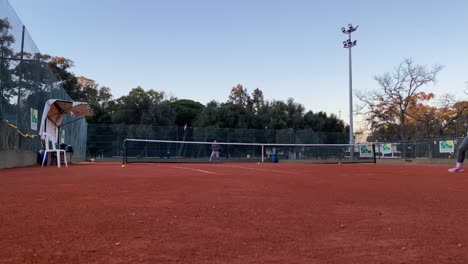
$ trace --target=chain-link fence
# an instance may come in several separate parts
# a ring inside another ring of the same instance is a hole
[[[138,125],[88,124],[88,157],[104,158],[121,157],[124,151],[123,144],[124,139],[139,139],[185,141],[210,142],[216,139],[218,142],[235,143],[259,143],[282,144],[348,144],[348,135],[344,133],[317,132],[310,129],[297,130],[289,129],[244,129],[181,127],[172,126],[168,127]],[[376,147],[376,158],[381,159],[445,159],[454,158],[463,137],[442,137],[441,138],[421,139],[402,142],[398,141],[388,142],[372,142]]]
[[[348,143],[346,134],[342,133],[318,133],[310,129],[299,130],[287,129],[273,130],[275,129],[248,129],[214,128],[181,127],[171,126],[167,127],[136,125],[88,124],[88,153],[90,157],[112,157],[121,156],[123,152],[123,141],[130,138],[137,139],[152,139],[163,140],[186,141],[210,142],[216,139],[218,142],[235,143],[261,143],[284,144],[330,144],[337,143],[344,144]]]
[[[70,98],[46,63],[42,61],[42,55],[23,24],[7,0],[0,0],[0,153],[7,155],[12,152],[19,153],[36,153],[41,147],[41,142],[38,136],[42,113],[45,104],[48,99],[55,99],[72,100]],[[84,159],[86,155],[87,122],[83,119],[62,127],[64,143],[73,146],[75,159]],[[71,116],[66,116],[62,123],[68,123],[74,120]]]
[[[412,159],[450,159],[455,158],[459,147],[463,139],[462,137],[440,137],[442,138],[422,139],[400,142],[376,142],[376,157],[382,159],[389,158]]]

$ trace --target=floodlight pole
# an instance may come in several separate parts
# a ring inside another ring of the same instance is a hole
[[[359,26],[353,27],[352,24],[348,24],[348,30],[343,27],[341,29],[343,34],[348,34],[348,40],[344,41],[343,44],[344,44],[344,48],[348,48],[349,52],[349,144],[354,144],[353,127],[353,104],[352,81],[352,47],[354,47],[355,46],[357,41],[352,41],[351,37],[351,33],[355,31],[356,31]],[[354,148],[353,146],[350,152],[351,158],[354,159]]]

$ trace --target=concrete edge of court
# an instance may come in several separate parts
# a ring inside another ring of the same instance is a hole
[[[37,153],[30,151],[21,151],[8,150],[4,151],[0,151],[0,168],[7,168],[22,167],[34,165],[37,163]]]
[[[38,164],[38,153],[33,151],[23,151],[7,150],[5,151],[0,151],[0,169],[23,167],[34,166]],[[75,163],[86,161],[84,157],[73,156],[71,160]]]

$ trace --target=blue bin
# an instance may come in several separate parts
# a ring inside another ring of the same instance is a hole
[[[45,150],[42,149],[38,151],[38,157],[37,162],[40,166],[41,165],[45,154]],[[48,158],[47,155],[44,163],[46,165],[48,161]]]
[[[273,163],[278,163],[278,158],[276,154],[272,154],[271,157],[272,164]]]

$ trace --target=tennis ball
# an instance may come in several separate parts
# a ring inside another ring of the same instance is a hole
[[[121,167],[124,168],[127,166],[124,164],[122,164]]]
[[[260,164],[260,162],[257,162],[257,164]]]

